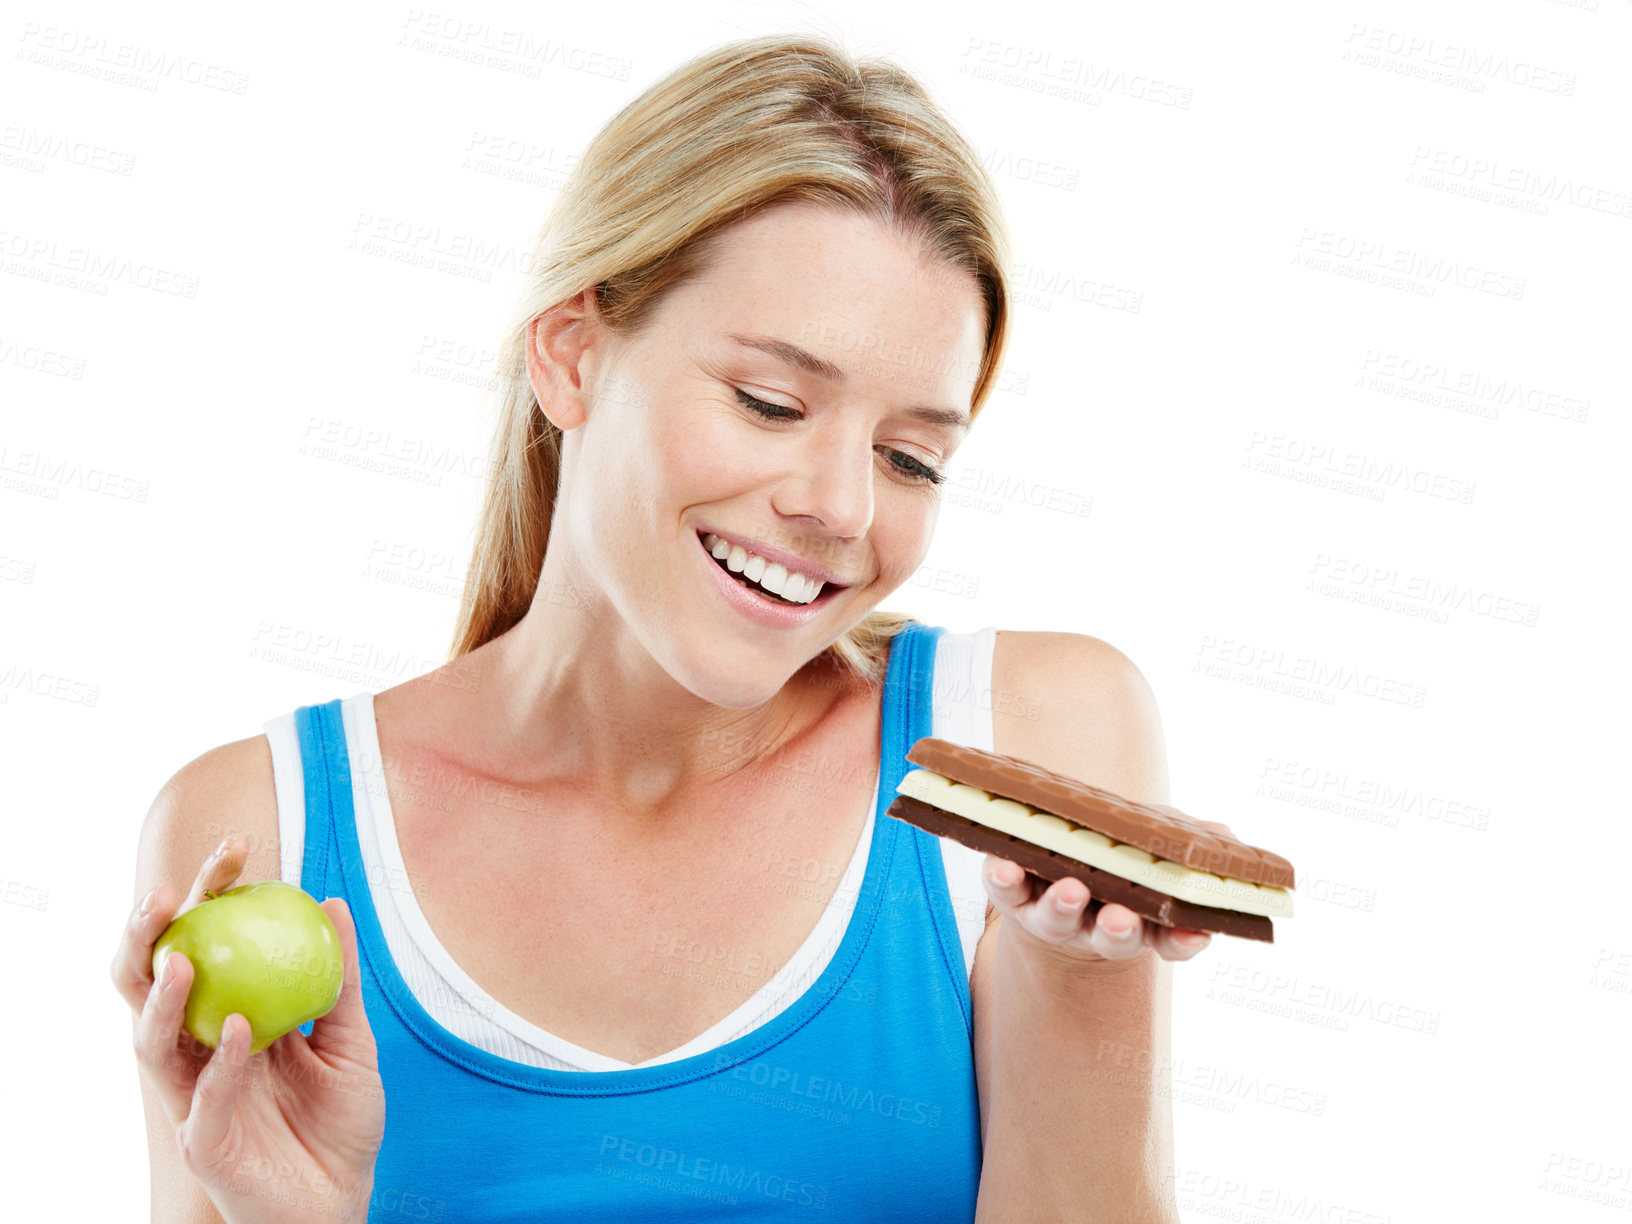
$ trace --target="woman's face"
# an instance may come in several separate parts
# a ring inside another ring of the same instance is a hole
[[[983,348],[985,308],[975,278],[928,261],[880,222],[809,203],[770,207],[723,235],[702,276],[671,291],[638,336],[620,338],[590,324],[579,360],[583,417],[564,439],[562,486],[548,550],[559,574],[592,590],[654,659],[692,693],[727,708],[751,708],[769,699],[797,670],[861,620],[919,567],[929,547],[940,500],[930,473],[942,474],[963,436]],[[778,564],[804,579],[774,595]]]

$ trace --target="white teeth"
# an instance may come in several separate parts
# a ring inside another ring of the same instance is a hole
[[[812,577],[789,571],[782,565],[767,562],[765,558],[749,552],[739,545],[734,545],[712,533],[705,533],[700,537],[705,547],[716,560],[722,560],[731,572],[740,574],[767,590],[791,602],[808,604],[820,594],[826,584]]]

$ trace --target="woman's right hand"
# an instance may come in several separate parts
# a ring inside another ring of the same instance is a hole
[[[224,1023],[220,1047],[212,1051],[180,1027],[195,969],[179,952],[166,958],[164,983],[154,984],[152,966],[154,943],[178,913],[234,885],[247,855],[240,838],[228,840],[200,870],[183,905],[178,908],[170,884],[158,885],[129,919],[111,969],[114,983],[135,1014],[135,1050],[143,1076],[152,1087],[175,1133],[182,1159],[228,1223],[366,1219],[375,1161],[384,1133],[385,1105],[375,1041],[363,1007],[355,927],[345,901],[336,897],[321,902],[344,946],[344,980],[339,1003],[315,1022],[309,1039],[296,1028],[251,1057],[249,1022],[237,1012]]]

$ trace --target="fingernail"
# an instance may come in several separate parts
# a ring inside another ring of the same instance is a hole
[[[1210,941],[1210,937],[1205,934],[1188,934],[1175,937],[1178,943],[1188,950],[1196,950],[1202,947]]]
[[[158,890],[156,886],[145,895],[140,904],[137,912],[139,918],[145,917],[153,911]]]
[[[1067,900],[1061,897],[1056,896],[1054,899],[1054,906],[1057,912],[1064,913],[1070,912],[1081,907],[1082,903],[1080,900]]]

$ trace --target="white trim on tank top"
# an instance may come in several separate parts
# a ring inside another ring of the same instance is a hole
[[[344,699],[341,708],[351,770],[358,837],[373,902],[389,951],[411,993],[440,1025],[469,1043],[514,1062],[562,1070],[618,1070],[655,1065],[707,1052],[767,1023],[801,996],[828,965],[843,937],[864,875],[876,816],[878,780],[876,772],[869,813],[847,869],[813,930],[788,962],[750,998],[720,1021],[675,1050],[633,1065],[581,1047],[526,1021],[493,999],[453,960],[431,929],[412,892],[396,836],[381,760],[371,692]],[[963,634],[944,633],[938,642],[932,689],[933,735],[990,751],[993,747],[991,679],[996,627]],[[298,886],[304,854],[304,787],[293,711],[265,722],[272,751],[283,879]],[[967,973],[984,926],[986,899],[979,875],[985,856],[944,837],[939,842]]]

